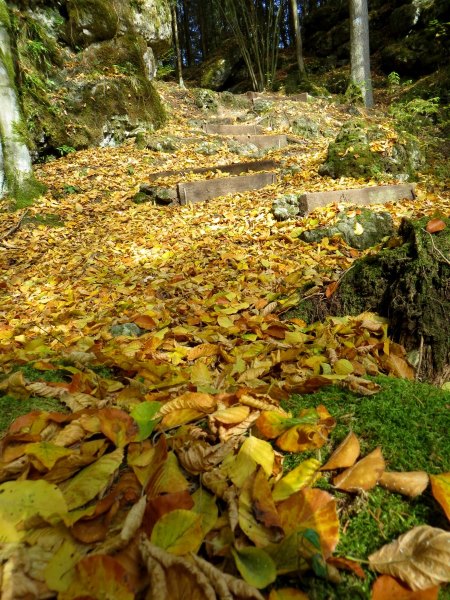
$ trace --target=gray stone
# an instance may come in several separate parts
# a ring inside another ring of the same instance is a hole
[[[240,156],[244,156],[255,157],[259,156],[260,152],[258,148],[255,144],[249,143],[240,143],[236,141],[232,140],[232,141],[227,142],[228,149],[231,153],[236,154]]]
[[[335,224],[330,226],[302,232],[299,237],[306,242],[318,242],[325,237],[341,236],[346,242],[351,247],[362,250],[369,248],[381,242],[386,237],[394,234],[394,227],[392,218],[390,214],[386,212],[374,212],[368,209],[362,209],[359,214],[353,214],[343,213],[338,216]]]
[[[273,102],[269,100],[263,99],[265,98],[257,98],[253,100],[253,111],[259,114],[266,113],[270,111],[273,107]]]
[[[298,194],[286,194],[276,198],[272,206],[272,212],[277,221],[282,221],[296,218],[300,215],[300,211],[298,201]]]
[[[110,329],[110,332],[113,337],[125,336],[130,337],[138,337],[146,332],[143,330],[134,323],[130,322],[131,323],[126,323],[113,325]]]
[[[299,116],[294,119],[291,123],[291,130],[293,134],[308,138],[317,138],[320,134],[320,126],[315,121],[310,118],[306,116]]]

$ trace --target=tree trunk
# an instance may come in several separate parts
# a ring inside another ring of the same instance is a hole
[[[173,41],[175,48],[176,58],[177,76],[180,87],[185,88],[184,83],[182,75],[182,61],[181,50],[179,41],[178,28],[177,11],[176,0],[172,0],[171,6],[172,20],[172,29]]]
[[[8,9],[4,0],[0,0],[0,199],[7,193],[18,200],[28,201],[38,196],[42,191],[42,187],[34,180],[30,154],[26,144],[22,138],[26,130],[26,126],[22,117],[14,80],[14,70],[9,31],[10,26]]]
[[[290,0],[290,6],[291,10],[294,29],[296,49],[296,54],[299,71],[301,75],[305,73],[305,68],[303,56],[302,40],[300,26],[298,11],[297,0]]]
[[[365,106],[369,108],[373,106],[372,86],[370,68],[369,33],[368,4],[367,0],[349,0],[350,12],[351,64],[351,83],[360,90]]]
[[[189,20],[189,0],[183,0],[183,32],[184,44],[186,52],[186,57],[187,65],[189,68],[192,64],[192,51],[191,36]]]

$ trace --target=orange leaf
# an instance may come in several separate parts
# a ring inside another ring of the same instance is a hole
[[[381,575],[375,582],[372,588],[372,600],[437,600],[439,592],[439,586],[435,586],[424,590],[413,591],[400,582],[396,579],[389,575]]]
[[[341,468],[350,467],[354,465],[360,453],[360,447],[359,440],[353,432],[350,432],[347,436],[341,443],[326,463],[319,470],[332,470]]]
[[[430,476],[432,491],[434,497],[443,509],[448,519],[450,520],[450,472]]]
[[[334,556],[327,559],[327,563],[341,570],[350,571],[360,578],[365,579],[366,575],[364,571],[358,562],[348,559],[341,557],[334,557]]]
[[[334,478],[333,482],[336,488],[347,491],[354,491],[363,490],[367,491],[373,488],[377,483],[385,469],[385,463],[380,448],[376,448],[374,451],[359,461],[353,466]]]
[[[134,596],[128,585],[128,579],[127,572],[123,566],[113,557],[104,555],[93,555],[84,558],[77,563],[76,567],[77,575],[67,591],[58,593],[61,600],[75,600],[79,598],[113,598],[116,600],[133,600]]]
[[[292,426],[292,419],[274,411],[263,411],[255,424],[261,434],[270,439],[277,437]]]
[[[277,507],[283,529],[287,535],[298,529],[314,529],[319,535],[323,553],[325,558],[329,557],[335,549],[339,539],[339,524],[336,507],[336,501],[328,492],[314,488],[304,488],[278,504]]]
[[[102,433],[116,445],[116,447],[123,447],[133,440],[139,431],[138,426],[134,419],[127,413],[119,409],[113,408],[105,408],[97,411],[96,415],[100,422],[100,426]]]
[[[150,330],[154,329],[157,325],[156,321],[150,316],[148,315],[140,315],[134,319],[134,323],[139,327],[142,329],[146,330]]]
[[[327,287],[325,292],[326,298],[330,298],[335,292],[339,284],[339,282],[337,281],[332,281]]]
[[[426,231],[429,233],[436,233],[446,228],[446,225],[444,221],[438,218],[436,218],[429,221],[426,226]]]
[[[253,482],[252,497],[254,505],[253,510],[256,519],[266,527],[270,528],[273,530],[278,530],[281,539],[284,534],[281,526],[281,522],[271,493],[271,489],[265,473],[262,467],[260,467],[256,474]]]

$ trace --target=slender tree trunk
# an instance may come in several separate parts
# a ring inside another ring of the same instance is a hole
[[[30,154],[23,137],[26,126],[22,117],[15,85],[15,78],[9,31],[10,25],[8,11],[5,0],[0,0],[0,198],[7,193],[17,199],[30,200],[42,193],[42,187],[34,179]]]
[[[365,106],[369,108],[373,106],[373,98],[370,68],[369,31],[368,6],[367,0],[349,0],[350,12],[351,61],[351,83],[360,89]]]
[[[303,49],[299,17],[298,11],[297,0],[290,0],[290,5],[294,29],[296,49],[296,54],[299,71],[301,75],[305,73],[305,68],[303,56]]]
[[[183,0],[183,31],[184,43],[186,52],[187,67],[192,65],[192,48],[190,31],[189,18],[189,0]]]
[[[173,42],[175,47],[177,72],[177,76],[180,87],[185,88],[184,83],[182,75],[182,61],[181,50],[179,41],[178,28],[177,11],[176,0],[172,0],[171,6],[172,20],[172,28]]]

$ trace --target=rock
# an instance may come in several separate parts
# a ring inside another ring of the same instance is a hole
[[[195,147],[195,152],[208,156],[213,155],[219,153],[223,146],[223,141],[216,140],[218,141],[207,141],[203,142]]]
[[[170,49],[172,42],[170,0],[140,0],[138,1],[130,1],[132,25],[137,34],[141,35],[157,56]]]
[[[319,174],[330,176],[334,178],[347,177],[359,178],[364,177],[371,178],[386,173],[399,176],[400,180],[414,180],[416,171],[424,162],[424,157],[420,148],[419,140],[413,136],[402,132],[397,134],[397,139],[394,143],[386,139],[386,133],[380,126],[368,123],[358,117],[344,124],[334,142],[329,145],[325,163],[319,167]]]
[[[227,142],[228,149],[231,153],[236,154],[240,156],[244,156],[255,157],[259,156],[260,151],[256,145],[251,143],[240,143],[236,141],[232,140]]]
[[[146,332],[143,330],[134,323],[130,322],[131,323],[126,323],[113,325],[110,329],[110,332],[113,337],[125,336],[130,337],[138,337]]]
[[[298,194],[286,194],[281,196],[277,197],[272,206],[272,212],[276,220],[281,221],[290,219],[294,219],[300,215],[298,200]]]
[[[354,214],[354,211],[340,214],[334,224],[330,226],[302,232],[299,237],[304,241],[309,242],[319,242],[325,237],[341,236],[346,242],[351,247],[362,250],[369,248],[381,242],[384,238],[393,234],[394,230],[393,220],[390,214],[386,212],[374,212],[368,209],[362,209],[358,214]]]
[[[217,112],[218,108],[218,102],[215,94],[211,90],[203,89],[193,89],[194,102],[197,107],[211,112]]]
[[[258,114],[266,113],[270,111],[273,107],[273,102],[269,100],[262,98],[255,98],[253,101],[253,111],[257,113]]]
[[[111,40],[119,31],[119,26],[118,9],[122,14],[122,10],[118,5],[116,8],[114,0],[78,0],[77,2],[71,1],[67,2],[68,19],[67,24],[67,37],[74,48],[81,47],[85,47],[89,44],[105,40]]]
[[[160,47],[169,47],[171,21],[168,0],[53,0],[49,2],[19,0],[21,10],[14,11],[17,22],[15,45],[20,63],[26,65],[26,77],[20,91],[25,115],[39,156],[60,156],[59,148],[79,149],[94,145],[116,145],[138,130],[154,130],[165,121],[165,113],[155,89],[150,82],[155,70],[154,52]],[[36,52],[27,37],[30,31],[45,49]],[[137,14],[145,20],[152,14],[152,21],[144,26]]]
[[[151,202],[155,204],[166,206],[170,204],[178,203],[178,194],[176,188],[167,188],[159,186],[154,186],[147,184],[141,184],[139,192],[133,199],[133,202],[139,204],[146,202]],[[145,194],[147,198],[143,198]]]
[[[320,134],[320,126],[315,121],[310,118],[306,116],[299,116],[292,120],[291,125],[291,130],[293,134],[301,136],[307,138],[317,138]]]
[[[241,59],[241,53],[239,48],[236,44],[234,40],[226,40],[221,44],[219,49],[207,60],[201,66],[202,73],[200,83],[202,87],[214,90],[218,90],[223,88]]]
[[[136,137],[136,143],[140,149],[145,148],[157,152],[174,152],[178,148],[176,139],[169,136],[159,136],[147,135],[143,134]]]

